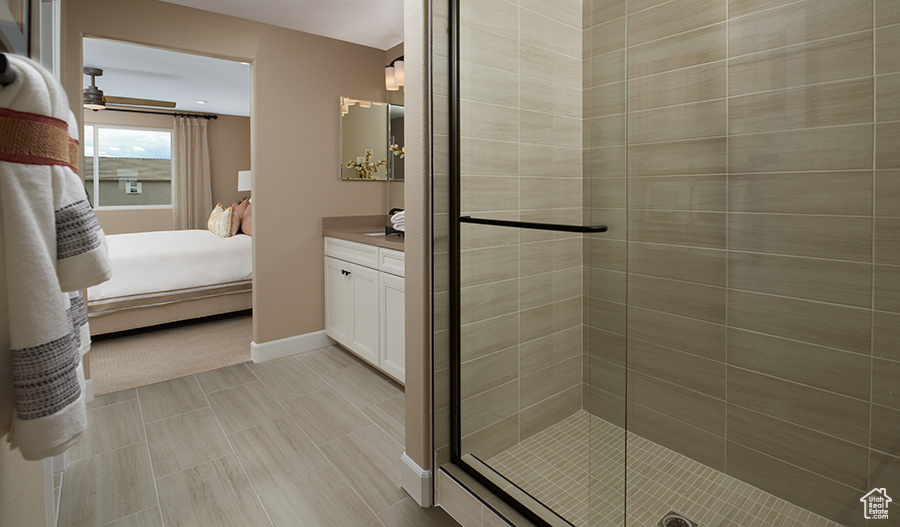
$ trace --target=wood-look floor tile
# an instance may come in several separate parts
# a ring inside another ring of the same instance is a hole
[[[184,527],[232,525],[246,527],[267,526],[270,522],[255,492],[241,469],[234,455],[205,463],[156,480],[165,524],[170,527]]]
[[[212,393],[208,395],[210,403],[227,434],[286,416],[286,412],[265,388],[262,383],[257,381]]]
[[[321,444],[370,426],[373,422],[330,387],[317,392],[309,393],[282,403],[294,419],[316,444]]]
[[[242,465],[258,494],[262,494],[330,467],[329,463],[312,441],[289,416],[232,434],[229,438]]]
[[[98,396],[96,396],[92,402],[86,404],[86,408],[89,410],[101,407],[120,403],[128,400],[137,399],[137,389],[131,389]]]
[[[405,445],[405,395],[398,396],[362,409],[362,412],[375,422],[377,425],[401,445]]]
[[[402,446],[375,425],[320,446],[324,453],[351,484],[373,511],[380,511],[402,500],[406,495],[400,484],[399,461],[403,452]]]
[[[196,374],[196,377],[204,392],[208,393],[255,381],[256,378],[245,363]]]
[[[145,437],[139,404],[136,399],[117,404],[98,407],[87,412],[87,427],[85,433],[77,444],[69,450],[70,460],[74,461],[80,459],[144,441]]]
[[[402,394],[403,390],[397,385],[371,370],[368,366],[358,365],[351,368],[323,376],[326,382],[341,394],[357,408],[364,408]]]
[[[299,360],[319,375],[330,373],[354,366],[361,363],[351,355],[349,351],[343,350],[336,346],[330,346],[328,347],[314,350],[296,355]]]
[[[161,477],[205,462],[232,454],[233,451],[219,425],[215,415],[210,408],[203,408],[196,411],[149,423],[146,427],[147,437],[156,478]]]
[[[201,388],[194,376],[188,376],[172,380],[138,388],[138,394],[141,404],[141,408],[145,423],[188,412],[209,406]]]
[[[103,527],[163,527],[160,510],[158,506],[153,507],[137,513],[104,525]]]
[[[330,468],[265,494],[261,499],[272,520],[275,527],[291,527],[299,525],[306,527],[382,527],[381,523],[334,468]],[[303,519],[301,524],[299,518]]]
[[[378,517],[385,525],[393,527],[457,527],[460,525],[445,511],[439,507],[426,508],[420,507],[412,498],[408,497],[396,504],[378,513]]]
[[[261,381],[277,400],[281,401],[296,397],[300,395],[325,388],[329,386],[321,377],[312,371],[309,367],[298,361],[294,361],[276,366],[259,368],[255,370],[256,377]]]
[[[93,456],[71,463],[66,471],[60,499],[59,526],[85,526],[102,525],[155,506],[157,502],[150,459],[146,443],[141,443]]]

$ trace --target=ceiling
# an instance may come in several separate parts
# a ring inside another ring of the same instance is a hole
[[[84,38],[84,66],[103,68],[104,74],[96,79],[96,84],[106,95],[174,101],[178,111],[197,112],[249,116],[250,98],[250,68],[247,64],[105,40]],[[246,19],[337,39],[384,50],[389,49],[403,42],[403,0],[163,0],[171,3]],[[84,87],[90,85],[90,78],[84,75]],[[207,104],[198,104],[195,100],[206,100]]]

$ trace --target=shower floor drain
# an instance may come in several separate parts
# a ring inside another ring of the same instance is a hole
[[[673,511],[670,511],[656,524],[660,527],[698,527],[698,524],[686,518],[682,515]]]

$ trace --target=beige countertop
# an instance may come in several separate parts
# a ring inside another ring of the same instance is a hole
[[[367,227],[357,227],[327,228],[323,229],[323,236],[336,238],[354,242],[377,246],[400,251],[404,251],[404,238],[397,235],[367,235],[366,233],[384,232],[384,226],[371,226]]]

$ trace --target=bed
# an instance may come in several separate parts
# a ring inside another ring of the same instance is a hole
[[[207,230],[179,230],[107,235],[113,276],[108,282],[87,289],[88,315],[92,335],[97,335],[217,314],[251,309],[252,237],[242,234],[223,238]]]

